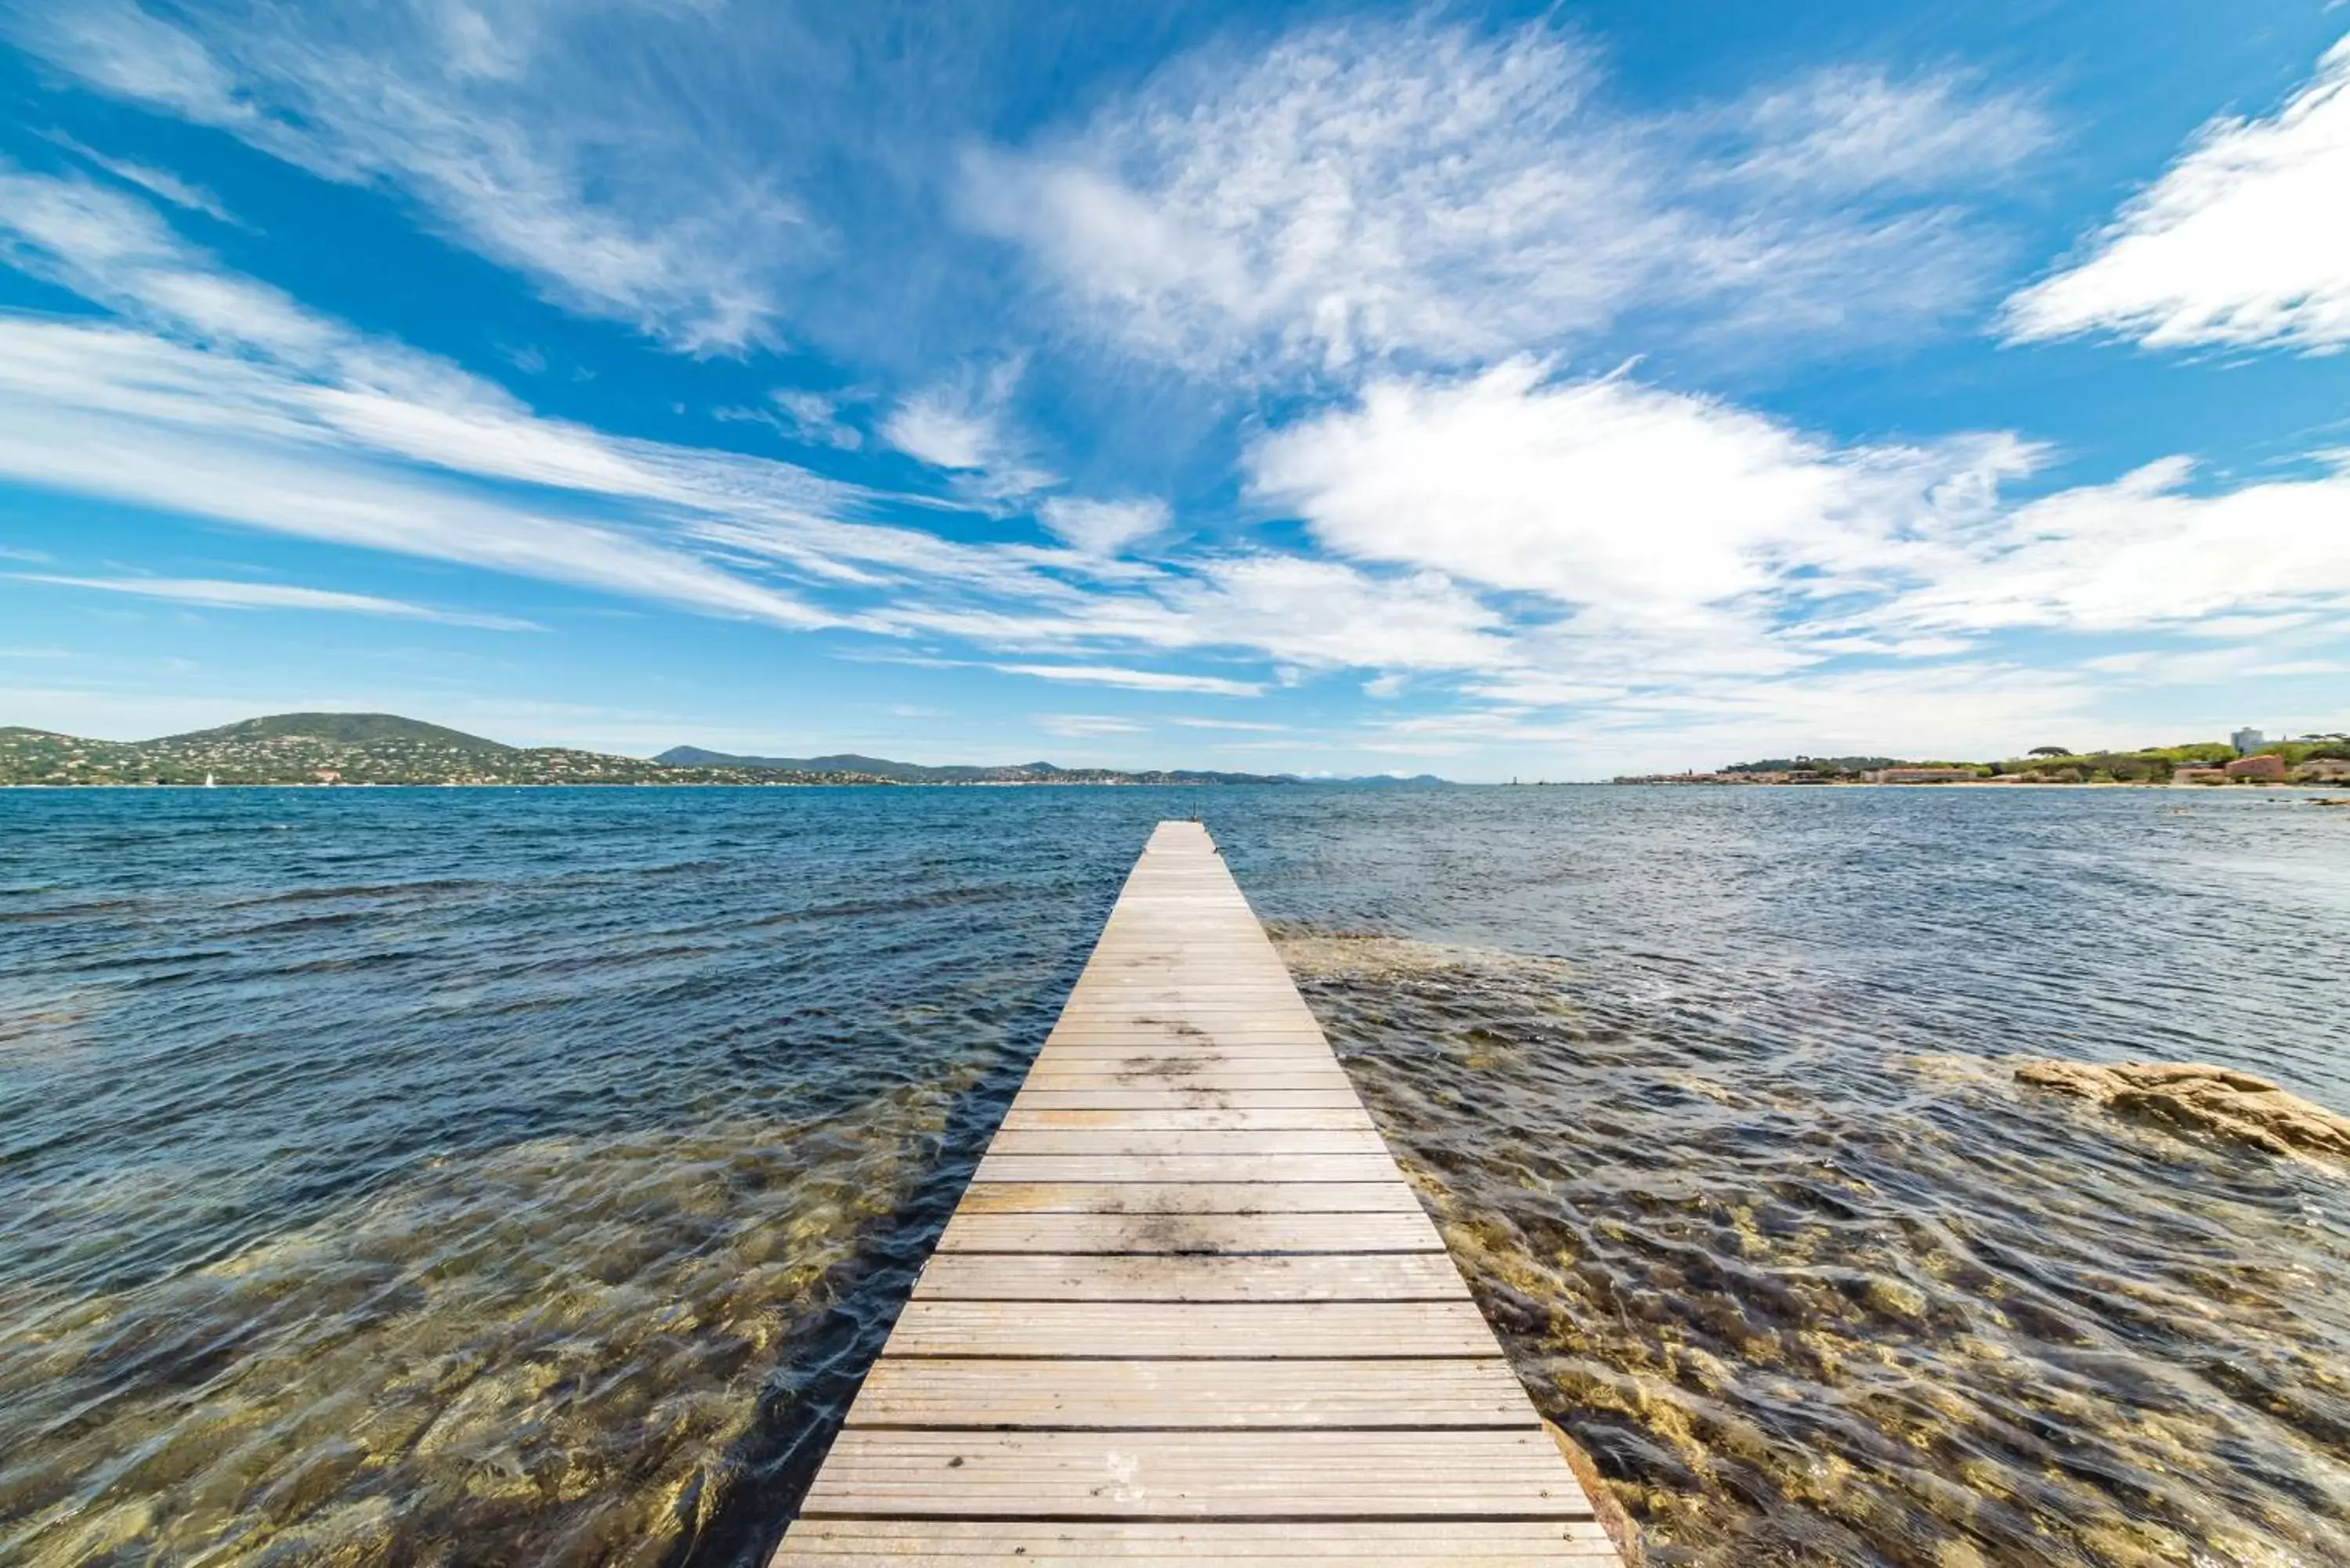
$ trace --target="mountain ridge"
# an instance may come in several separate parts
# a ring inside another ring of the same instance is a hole
[[[566,747],[519,747],[402,715],[377,712],[304,711],[264,716],[139,742],[104,741],[24,726],[0,726],[0,785],[237,784],[751,785],[1039,784],[1131,785],[1286,784],[1305,782],[1294,775],[1207,771],[1065,768],[1045,761],[1003,766],[915,764],[846,753],[814,758],[750,758],[681,745],[650,760]],[[1315,781],[1391,784],[1443,783],[1425,775],[1419,778]]]
[[[851,770],[905,783],[1018,783],[1106,781],[1109,779],[1165,780],[1218,784],[1284,782],[1295,776],[1185,769],[1163,770],[1066,769],[1044,761],[1015,764],[919,764],[855,753],[840,753],[807,758],[774,757],[723,753],[681,744],[657,754],[652,761],[670,766],[705,766],[794,771]]]

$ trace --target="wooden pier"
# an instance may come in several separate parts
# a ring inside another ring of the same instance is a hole
[[[985,1564],[1374,1563],[1502,1568],[1616,1563],[1617,1553],[1204,828],[1162,822],[1130,876],[1081,978],[951,1221],[775,1558],[773,1568],[867,1568],[891,1560],[937,1568]]]

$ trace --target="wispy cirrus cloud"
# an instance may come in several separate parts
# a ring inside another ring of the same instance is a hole
[[[1117,556],[1164,531],[1172,520],[1167,504],[1153,498],[1106,500],[1055,496],[1045,499],[1038,507],[1039,521],[1074,547],[1091,556]]]
[[[197,212],[222,223],[237,224],[239,221],[213,192],[165,169],[148,163],[110,156],[61,133],[51,133],[49,140],[88,164],[183,210]]]
[[[1146,733],[1150,726],[1130,718],[1116,715],[1058,713],[1043,713],[1032,715],[1032,722],[1047,733],[1070,739],[1089,739],[1107,736]]]
[[[981,372],[970,370],[934,383],[900,400],[880,425],[880,435],[889,445],[926,464],[950,472],[959,492],[994,507],[1023,501],[1059,483],[1059,476],[1035,463],[1015,429],[1010,404],[1025,366],[1016,358]]]
[[[267,286],[224,270],[132,198],[87,182],[0,168],[0,239],[17,265],[59,281],[123,317],[118,323],[0,318],[0,473],[26,483],[347,545],[414,555],[801,629],[856,628],[885,636],[947,634],[986,649],[1170,653],[1217,649],[1323,668],[1363,658],[1469,663],[1492,648],[1491,617],[1436,579],[1383,582],[1340,565],[1248,551],[1170,567],[1107,563],[1099,553],[1164,514],[1069,499],[1055,515],[1088,550],[964,543],[868,516],[885,498],[765,458],[617,437],[535,414],[503,389],[401,344],[360,333]],[[1000,480],[1014,449],[994,419],[1010,384],[1002,371],[979,382],[972,428],[897,426],[896,434],[942,465],[970,462]],[[1145,671],[1120,677],[1131,688],[1242,693],[1262,683]]]
[[[2350,36],[2324,54],[2314,78],[2271,117],[2220,119],[2206,126],[2178,160],[2087,244],[2084,257],[2011,297],[2004,311],[2005,331],[2017,343],[2100,332],[2128,337],[2152,348],[2279,348],[2333,353],[2350,344],[2350,233],[2343,214],[2350,206]]]
[[[538,624],[513,617],[450,610],[378,596],[280,584],[234,580],[145,577],[97,577],[18,573],[6,575],[17,580],[166,601],[200,607],[235,610],[293,610],[353,614],[504,631],[542,631]]]
[[[1006,664],[993,666],[1004,672],[1055,681],[1119,687],[1141,691],[1177,692],[1252,697],[1263,691],[1263,683],[1192,674],[1097,665]]]
[[[1911,328],[1967,306],[2001,246],[1958,192],[2004,176],[2049,140],[2046,119],[2022,99],[1978,91],[1960,78],[1838,72],[1710,110],[1646,118],[1608,107],[1598,57],[1548,23],[1494,36],[1425,19],[1333,24],[1295,32],[1253,59],[1214,49],[1177,62],[1074,131],[1015,151],[979,149],[965,161],[965,208],[976,226],[1021,245],[1087,323],[1128,351],[1201,375],[1344,374],[1396,360],[1462,365],[1593,336],[1631,314],[1678,314],[1815,349],[1862,329]]]
[[[1072,592],[1037,569],[1041,556],[956,544],[930,533],[867,520],[877,496],[785,462],[615,436],[536,415],[504,389],[452,364],[310,310],[278,289],[224,269],[133,198],[82,179],[34,174],[0,163],[0,255],[119,314],[120,325],[0,317],[0,402],[18,405],[0,429],[0,471],[22,480],[271,529],[450,560],[799,628],[856,624],[857,612],[820,607],[801,593],[743,573],[745,561],[809,582],[872,588],[915,579],[948,595],[993,591],[1048,599]],[[580,496],[629,504],[632,524],[581,515]],[[473,480],[521,484],[538,493],[525,500],[473,486]]]
[[[7,26],[16,41],[91,88],[235,135],[262,151],[326,179],[399,191],[457,241],[530,278],[559,306],[625,322],[681,350],[733,350],[777,338],[783,279],[822,242],[800,202],[773,180],[778,148],[748,145],[749,126],[679,115],[660,77],[636,71],[637,47],[615,46],[608,29],[628,17],[629,5],[591,12],[510,0],[359,7],[239,5],[161,15],[130,0],[91,0],[23,12]],[[648,6],[645,21],[664,25],[664,51],[698,54],[721,76],[726,42],[719,17]]]

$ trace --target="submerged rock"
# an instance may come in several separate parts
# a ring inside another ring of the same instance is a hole
[[[2034,1058],[2015,1067],[2015,1077],[2023,1084],[2090,1099],[2109,1109],[2145,1115],[2241,1141],[2279,1156],[2322,1154],[2350,1161],[2350,1118],[2282,1090],[2274,1083],[2248,1074],[2205,1064],[2125,1063],[2107,1064]]]

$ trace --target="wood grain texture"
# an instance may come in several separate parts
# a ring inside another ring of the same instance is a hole
[[[1149,1183],[1024,1182],[1007,1181],[975,1183],[968,1189],[957,1215],[1070,1213],[1127,1215],[1288,1213],[1336,1215],[1375,1212],[1421,1214],[1420,1203],[1403,1181],[1390,1178],[1374,1181],[1290,1183],[1269,1181]]]
[[[1440,1251],[1352,1253],[1160,1255],[943,1252],[933,1258],[921,1276],[911,1300],[1016,1303],[1119,1302],[1153,1303],[1238,1302],[1430,1301],[1466,1299],[1466,1289],[1446,1256]],[[1186,1217],[1165,1217],[1165,1224],[1182,1224]]]
[[[1504,1361],[1494,1359],[1262,1362],[1038,1360],[1016,1362],[883,1358],[868,1378],[849,1418],[852,1424],[932,1427],[1144,1429],[1232,1428],[1401,1429],[1482,1427],[1534,1429],[1534,1417]]]
[[[791,1568],[870,1568],[884,1561],[929,1568],[1009,1568],[1015,1564],[1066,1568],[1105,1563],[1125,1568],[1196,1568],[1201,1563],[1260,1568],[1302,1563],[1378,1563],[1383,1568],[1542,1568],[1617,1563],[1617,1554],[1597,1525],[1583,1521],[1326,1521],[1304,1530],[1295,1524],[1117,1522],[1025,1523],[1015,1521],[801,1521],[785,1544]]]
[[[938,1248],[941,1257],[963,1252],[1094,1254],[1125,1256],[1159,1254],[1293,1254],[1410,1252],[1442,1253],[1442,1242],[1431,1223],[1417,1210],[1356,1213],[1070,1213],[1019,1214],[959,1211],[951,1221]]]
[[[1590,1519],[1593,1511],[1547,1435],[1536,1430],[1388,1431],[1326,1430],[1302,1440],[1295,1434],[1250,1430],[984,1433],[850,1427],[835,1444],[802,1510],[804,1517],[877,1516],[1024,1520],[1226,1518],[1303,1521],[1320,1519]]]

